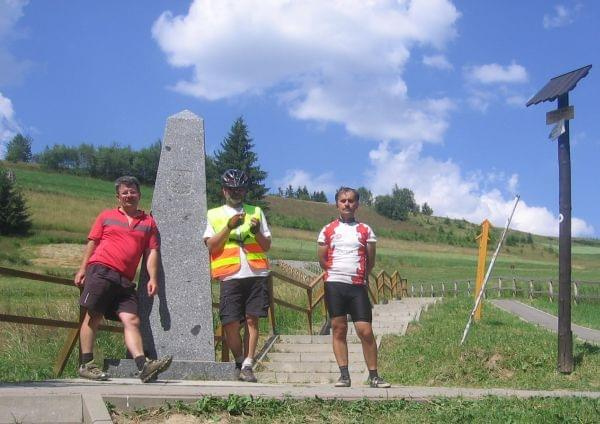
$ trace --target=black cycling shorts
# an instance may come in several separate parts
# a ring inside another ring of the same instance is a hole
[[[369,299],[367,285],[357,285],[339,282],[327,281],[325,284],[325,298],[327,303],[327,307],[330,318],[347,315],[351,315],[353,322],[363,321],[364,322],[372,322],[372,306]]]
[[[220,308],[219,312],[221,323],[224,325],[234,321],[243,321],[247,315],[259,317],[266,317],[269,305],[269,300],[267,284],[267,277],[252,277],[223,281],[220,284]]]

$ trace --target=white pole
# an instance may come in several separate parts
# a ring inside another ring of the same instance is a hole
[[[507,221],[506,225],[502,234],[490,263],[480,290],[476,299],[475,305],[471,313],[463,334],[460,344],[461,346],[463,344],[468,334],[473,318],[478,307],[481,302],[486,285],[494,265],[496,259],[505,237],[509,227],[517,205],[519,201],[520,197],[518,194],[515,197],[515,202],[510,215]]]

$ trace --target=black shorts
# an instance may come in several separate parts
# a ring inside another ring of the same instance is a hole
[[[267,277],[249,277],[251,278],[235,279],[220,282],[220,308],[219,312],[221,323],[224,325],[236,321],[240,321],[244,320],[246,315],[250,315],[260,317],[266,317],[269,306],[269,300],[267,284]]]
[[[118,321],[118,313],[123,312],[138,314],[138,301],[135,284],[124,277],[118,272],[101,264],[96,263],[87,266],[86,271],[83,290],[80,299],[80,305],[92,313],[105,315],[103,316],[107,319]]]
[[[366,322],[372,322],[372,306],[369,299],[367,285],[358,285],[329,281],[325,283],[325,298],[327,303],[327,307],[330,318],[342,316],[351,315],[353,322],[361,321]]]

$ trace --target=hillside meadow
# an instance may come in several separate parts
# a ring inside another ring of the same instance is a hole
[[[9,165],[16,173],[17,184],[25,196],[33,221],[32,234],[26,237],[0,237],[0,266],[56,275],[71,278],[78,267],[89,227],[100,210],[115,206],[114,186],[111,182],[76,176],[46,172],[33,165]],[[396,270],[411,282],[444,282],[473,280],[475,275],[477,248],[474,239],[479,227],[466,221],[430,216],[411,216],[407,222],[392,221],[375,213],[371,207],[361,206],[358,216],[373,227],[378,236],[376,272],[383,269],[391,273]],[[268,214],[273,236],[273,245],[269,255],[273,259],[316,260],[316,236],[321,227],[337,215],[334,205],[269,196]],[[43,327],[0,323],[0,380],[8,381],[51,378],[52,364],[67,335],[67,331]],[[77,290],[73,287],[60,286],[0,276],[0,313],[72,320],[77,320]],[[512,240],[503,249],[492,276],[544,279],[557,279],[557,239],[511,232]],[[600,242],[594,240],[576,240],[573,247],[573,279],[599,281]],[[299,334],[306,331],[306,317],[296,313],[289,313],[281,308],[275,310],[280,330]],[[121,335],[101,334],[96,358],[121,356],[123,352]],[[306,295],[302,291],[280,286],[275,288],[281,298],[299,305],[305,305]],[[149,211],[152,199],[152,187],[143,186],[141,207]],[[384,347],[385,357],[392,361],[385,366],[392,370],[399,357],[394,356],[395,347],[390,351]],[[74,354],[65,372],[66,377],[75,375]],[[596,323],[591,310],[582,315],[585,322]],[[413,383],[423,384],[429,377],[416,375]],[[489,246],[489,257],[497,244],[493,239]],[[404,384],[411,384],[399,374],[396,378]],[[551,309],[554,305],[540,304],[542,308]],[[459,304],[458,309],[465,309],[468,302]],[[496,229],[493,236],[496,240],[501,229]],[[268,333],[265,321],[262,328],[263,334]],[[415,348],[413,354],[419,357],[420,349]],[[510,341],[512,336],[508,334],[504,338]],[[402,361],[412,360],[402,356]]]

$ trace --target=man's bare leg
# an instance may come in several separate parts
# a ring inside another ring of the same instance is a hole
[[[140,330],[140,318],[135,314],[124,312],[118,313],[118,315],[124,327],[124,341],[126,346],[133,358],[136,358],[144,355],[143,349],[142,338]]]
[[[98,328],[103,318],[101,314],[95,314],[91,315],[87,311],[85,315],[80,330],[80,342],[81,350],[83,354],[92,354]]]
[[[348,325],[346,316],[339,316],[331,319],[332,337],[333,350],[338,366],[348,366],[348,360],[347,333]]]
[[[370,322],[359,321],[354,323],[355,328],[358,336],[361,341],[364,356],[367,367],[370,370],[377,370],[377,350],[376,341],[372,330],[372,326]]]

